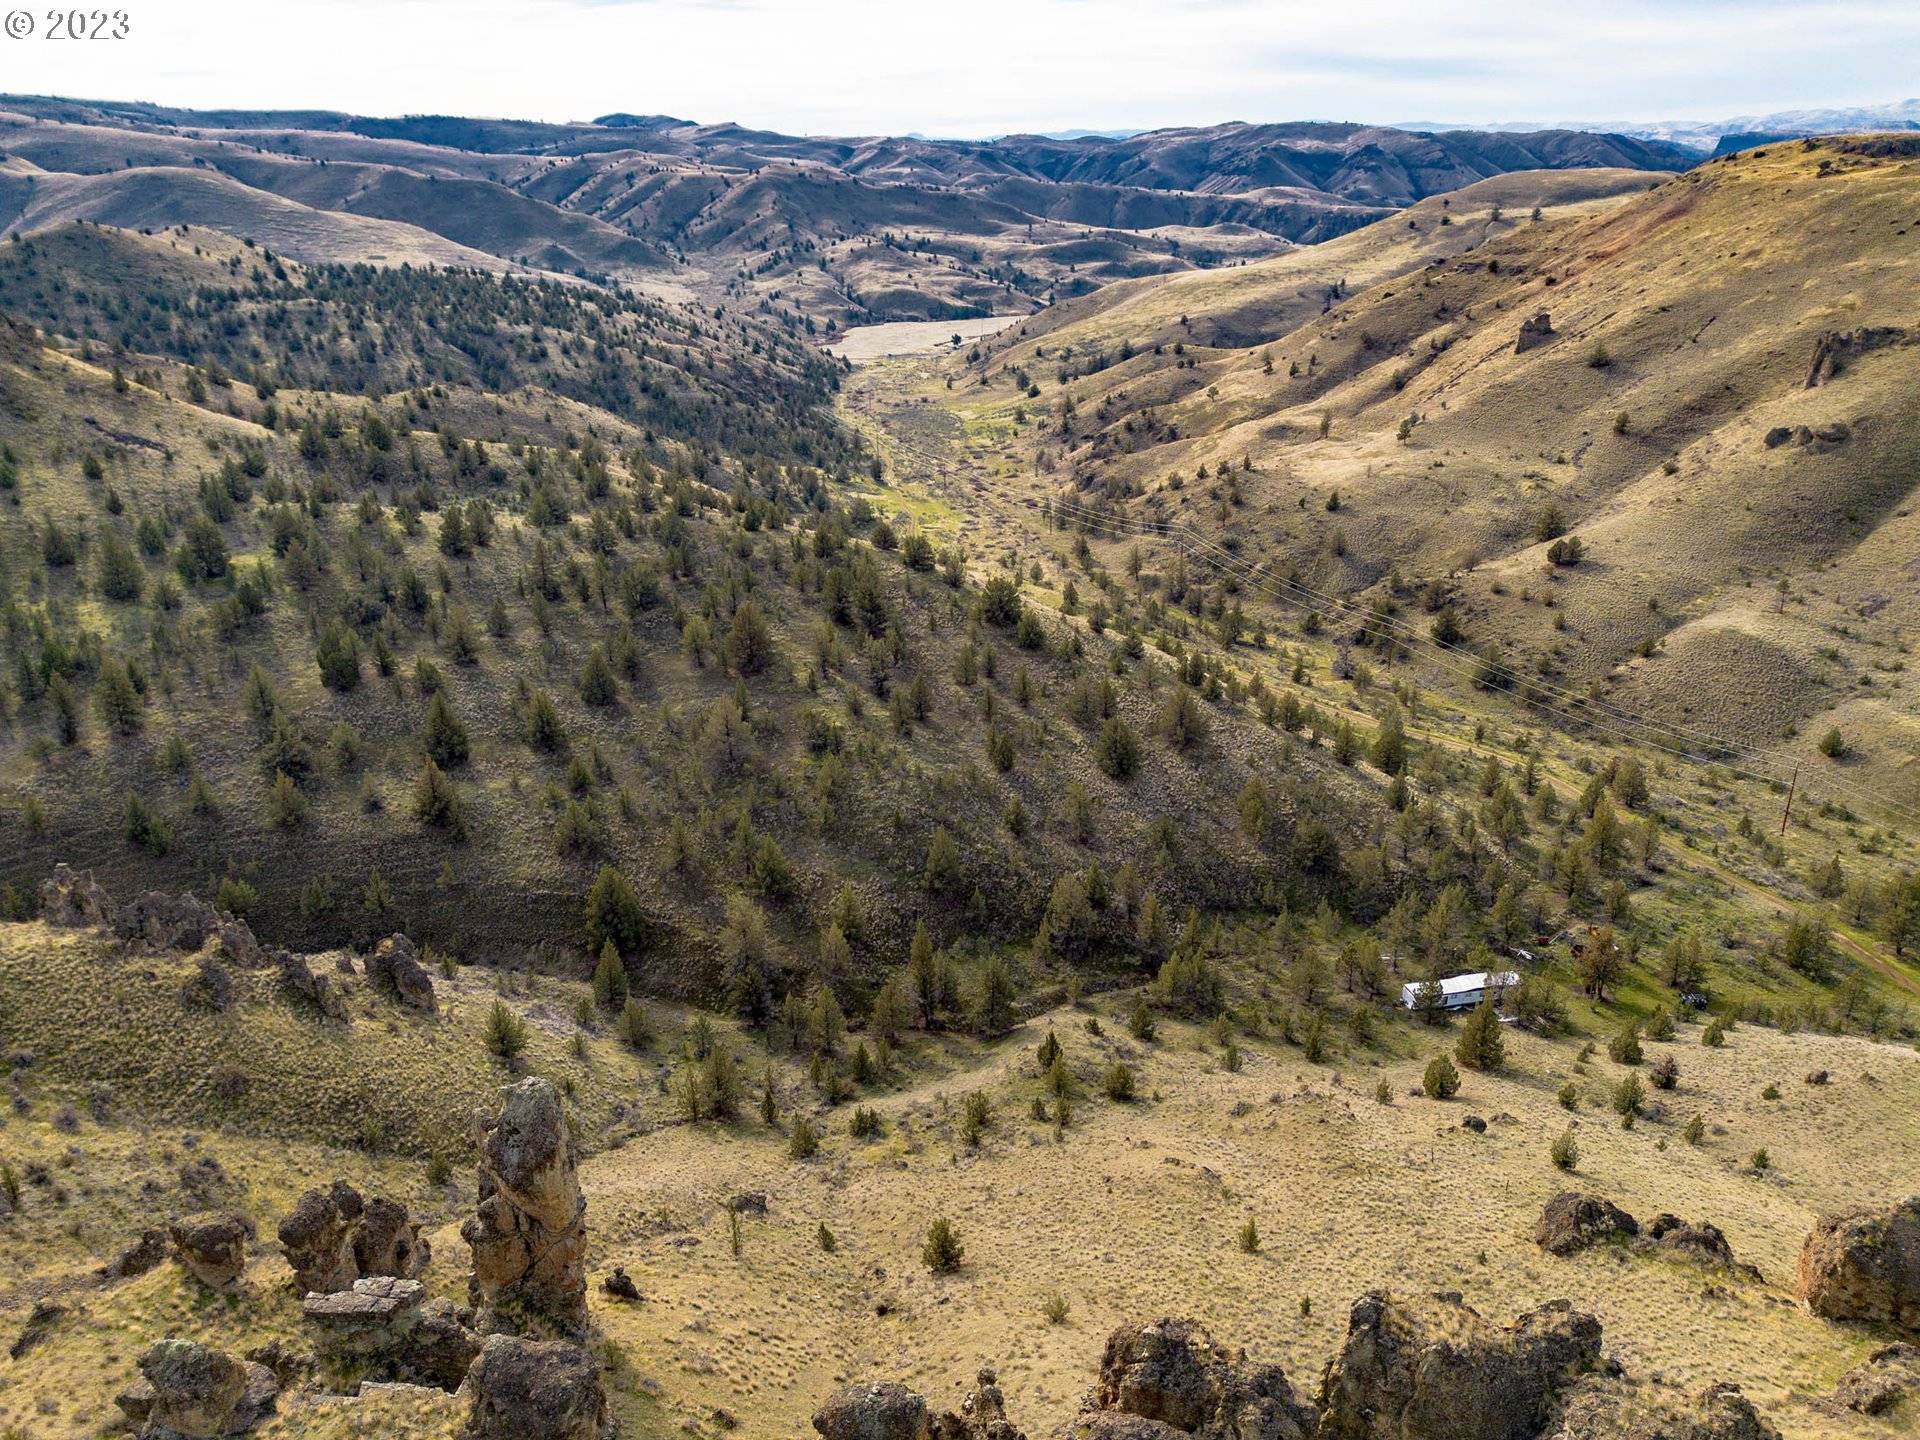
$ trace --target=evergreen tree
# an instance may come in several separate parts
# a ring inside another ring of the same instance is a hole
[[[424,724],[424,741],[428,756],[442,768],[457,768],[467,763],[470,753],[469,737],[465,726],[454,713],[443,689],[435,691],[429,703]]]
[[[316,647],[315,656],[323,683],[334,692],[345,693],[357,687],[361,678],[359,645],[356,635],[343,623],[336,619],[327,626]]]
[[[629,998],[629,984],[626,970],[618,949],[610,938],[603,942],[592,980],[593,993],[596,1001],[602,1009],[610,1011],[623,1010]]]
[[[602,865],[585,901],[585,922],[588,946],[602,953],[602,964],[606,947],[611,945],[619,955],[636,955],[644,948],[649,926],[638,892],[623,873],[611,865]]]
[[[1496,1072],[1504,1067],[1505,1057],[1504,1042],[1499,1018],[1489,994],[1470,1012],[1455,1043],[1454,1052],[1459,1063],[1469,1069]]]

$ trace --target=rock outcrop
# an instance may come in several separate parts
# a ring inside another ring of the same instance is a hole
[[[464,1433],[471,1440],[598,1440],[613,1433],[599,1369],[583,1349],[566,1341],[534,1341],[513,1335],[490,1335],[469,1370],[460,1391],[470,1402]]]
[[[1832,1402],[1848,1410],[1865,1415],[1883,1415],[1911,1394],[1920,1393],[1920,1347],[1901,1343],[1883,1347],[1842,1376],[1833,1393]]]
[[[967,1392],[958,1410],[933,1414],[922,1396],[898,1382],[868,1382],[850,1385],[834,1393],[816,1410],[811,1423],[824,1440],[1026,1440],[1008,1418],[994,1370],[982,1368],[977,1374],[975,1386]]]
[[[1205,1329],[1187,1320],[1162,1319],[1118,1327],[1106,1341],[1098,1380],[1083,1411],[1070,1424],[1066,1433],[1078,1440],[1121,1440],[1125,1437],[1193,1436],[1203,1440],[1236,1440],[1245,1435],[1271,1440],[1308,1440],[1315,1432],[1315,1412],[1300,1400],[1280,1366],[1253,1364],[1217,1345]]]
[[[533,1076],[505,1087],[499,1115],[478,1121],[476,1139],[479,1154],[477,1214],[461,1227],[474,1257],[470,1296],[481,1332],[551,1329],[576,1338],[586,1330],[585,1207],[560,1097],[550,1080]]]
[[[365,1276],[414,1277],[426,1270],[431,1250],[403,1205],[385,1197],[364,1198],[343,1180],[305,1192],[277,1230],[298,1293],[333,1293],[351,1288],[355,1280]]]
[[[1535,1239],[1540,1247],[1555,1255],[1564,1256],[1616,1239],[1630,1238],[1639,1234],[1639,1225],[1631,1215],[1600,1196],[1569,1191],[1558,1194],[1547,1202],[1536,1228]]]
[[[1781,1440],[1777,1430],[1764,1418],[1736,1385],[1723,1382],[1707,1386],[1684,1413],[1653,1407],[1645,1396],[1615,1380],[1595,1378],[1579,1382],[1563,1397],[1546,1435],[1551,1440]]]
[[[290,999],[310,1006],[329,1019],[343,1022],[349,1018],[344,998],[330,978],[314,971],[305,957],[289,951],[278,950],[274,957],[283,991]]]
[[[411,1221],[406,1206],[386,1197],[375,1196],[366,1201],[363,1213],[352,1237],[352,1249],[359,1274],[366,1276],[414,1277],[424,1272],[431,1259],[430,1246],[420,1235],[420,1226]]]
[[[279,1384],[268,1367],[245,1361],[193,1341],[169,1337],[153,1344],[138,1363],[143,1378],[115,1401],[142,1435],[158,1440],[206,1440],[245,1433],[272,1410]]]
[[[51,876],[41,884],[39,895],[41,916],[50,925],[62,928],[107,927],[112,923],[113,905],[105,890],[94,880],[90,872],[76,871],[62,862],[55,866]]]
[[[1643,1228],[1632,1215],[1600,1196],[1563,1191],[1548,1202],[1535,1229],[1536,1244],[1555,1255],[1564,1257],[1615,1240],[1633,1242],[1636,1250],[1701,1265],[1736,1271],[1751,1278],[1759,1278],[1758,1269],[1738,1262],[1723,1232],[1710,1222],[1688,1222],[1664,1212]]]
[[[302,1194],[293,1209],[279,1225],[277,1234],[293,1276],[294,1288],[300,1294],[336,1292],[350,1288],[360,1273],[354,1254],[354,1232],[364,1210],[360,1193],[343,1181],[326,1188],[312,1188]]]
[[[67,928],[91,927],[107,931],[123,942],[186,954],[197,953],[212,943],[226,960],[245,969],[278,968],[283,990],[334,1020],[346,1020],[348,1009],[332,981],[312,971],[305,958],[281,949],[262,946],[246,922],[189,894],[171,895],[151,890],[117,906],[91,874],[61,863],[40,887],[41,913],[49,924]],[[232,997],[232,981],[225,969],[209,957],[183,991],[188,1002],[216,1010],[224,1009]],[[432,984],[421,969],[417,982],[426,986],[427,1009],[432,1009]]]
[[[419,961],[413,944],[404,934],[396,933],[381,940],[365,961],[366,977],[371,984],[405,1006],[426,1013],[434,1013],[437,1007],[434,988],[429,974]]]
[[[1645,1229],[1646,1238],[1664,1255],[1704,1266],[1735,1270],[1755,1279],[1759,1278],[1758,1268],[1738,1262],[1723,1232],[1709,1221],[1687,1222],[1671,1214],[1661,1213]]]
[[[834,1393],[813,1413],[812,1426],[826,1440],[931,1440],[931,1422],[925,1398],[897,1381],[851,1384]]]
[[[1595,1367],[1600,1361],[1601,1326],[1593,1316],[1574,1311],[1566,1301],[1555,1301],[1520,1316],[1511,1327],[1494,1327],[1451,1295],[1417,1307],[1397,1302],[1383,1292],[1372,1292],[1353,1304],[1344,1349],[1328,1366],[1321,1386],[1319,1440],[1536,1440],[1556,1386]]]
[[[1911,1330],[1920,1328],[1920,1196],[1912,1196],[1884,1210],[1820,1217],[1804,1243],[1797,1265],[1797,1294],[1813,1313],[1829,1319],[1891,1323]]]
[[[169,1253],[170,1239],[166,1230],[149,1227],[143,1229],[138,1236],[96,1271],[96,1277],[103,1281],[131,1278],[147,1273],[165,1261]]]
[[[246,1217],[229,1213],[199,1212],[171,1222],[168,1233],[175,1257],[194,1278],[214,1290],[228,1290],[236,1286],[246,1267],[248,1245],[255,1235],[254,1225]]]
[[[1515,344],[1514,352],[1521,355],[1558,337],[1552,326],[1549,312],[1542,311],[1527,319],[1522,321]]]
[[[330,1364],[364,1377],[370,1373],[391,1381],[458,1389],[481,1347],[481,1341],[451,1304],[443,1300],[427,1301],[423,1284],[416,1279],[390,1276],[362,1277],[345,1290],[307,1295],[302,1303],[303,1316],[319,1331],[319,1350]]]

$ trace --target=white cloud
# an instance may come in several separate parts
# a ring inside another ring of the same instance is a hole
[[[1451,0],[979,0],[957,5],[891,0],[490,0],[124,0],[133,27],[126,42],[0,41],[5,89],[212,107],[321,107],[375,114],[439,112],[566,120],[622,109],[812,133],[983,134],[1015,129],[1110,128],[1307,117],[1377,121],[1648,120],[1894,100],[1913,90],[1911,58],[1920,51],[1920,7],[1909,0],[1627,0],[1605,5],[1546,0],[1523,7]]]

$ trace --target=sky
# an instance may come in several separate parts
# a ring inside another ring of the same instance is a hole
[[[1500,0],[965,0],[267,0],[86,0],[125,9],[128,38],[80,42],[0,36],[0,89],[214,108],[327,108],[376,115],[434,112],[561,121],[626,110],[812,134],[918,133],[945,136],[1316,118],[1389,123],[1606,122],[1720,118],[1782,109],[1888,103],[1920,91],[1920,0]],[[43,31],[47,12],[27,9]]]

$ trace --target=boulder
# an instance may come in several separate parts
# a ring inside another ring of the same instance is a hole
[[[96,1277],[103,1281],[131,1278],[144,1274],[155,1268],[167,1258],[170,1243],[168,1233],[158,1228],[149,1227],[142,1230],[138,1237],[95,1271]]]
[[[129,1414],[144,1409],[144,1435],[169,1440],[182,1436],[197,1440],[243,1434],[271,1410],[279,1387],[271,1371],[261,1365],[245,1362],[194,1341],[169,1337],[153,1344],[138,1363],[147,1385],[120,1398],[121,1409]]]
[[[1836,1385],[1832,1398],[1834,1403],[1859,1414],[1878,1415],[1886,1413],[1912,1393],[1920,1392],[1920,1349],[1902,1342],[1877,1349],[1867,1360],[1847,1372]]]
[[[451,1302],[436,1298],[422,1306],[400,1350],[389,1358],[391,1367],[403,1378],[453,1392],[460,1387],[481,1348],[482,1340]]]
[[[366,976],[370,983],[405,1006],[427,1013],[433,1013],[437,1008],[432,980],[418,959],[412,942],[403,934],[395,933],[380,941],[365,962]]]
[[[602,1291],[613,1299],[630,1302],[638,1302],[642,1297],[637,1285],[622,1267],[615,1266],[610,1274],[602,1280]]]
[[[1779,1440],[1778,1432],[1764,1419],[1736,1385],[1722,1382],[1708,1386],[1687,1409],[1677,1410],[1664,1404],[1643,1388],[1622,1383],[1619,1379],[1594,1376],[1575,1382],[1559,1400],[1556,1414],[1546,1433],[1554,1440]]]
[[[35,1302],[20,1332],[8,1349],[9,1358],[18,1361],[50,1335],[68,1313],[67,1307],[55,1301],[42,1299]]]
[[[328,977],[314,971],[304,957],[285,950],[276,950],[273,957],[283,992],[292,1000],[309,1005],[328,1019],[345,1022],[349,1015],[344,1000],[338,989]]]
[[[817,1409],[812,1418],[813,1428],[826,1440],[931,1440],[931,1421],[924,1398],[899,1382],[872,1382],[849,1385],[834,1393]]]
[[[248,1244],[255,1234],[252,1222],[242,1216],[229,1213],[199,1212],[172,1222],[168,1231],[175,1257],[198,1281],[212,1289],[225,1290],[234,1288],[245,1270]]]
[[[426,1384],[450,1391],[459,1388],[482,1343],[449,1301],[426,1301],[424,1286],[417,1279],[389,1276],[359,1278],[348,1290],[306,1296],[302,1303],[303,1316],[318,1329],[321,1353],[332,1365],[391,1381]]]
[[[91,872],[77,871],[63,863],[55,866],[53,873],[40,887],[40,908],[43,919],[50,925],[62,928],[105,927],[112,923],[113,905],[105,890],[94,879]]]
[[[461,1233],[473,1251],[470,1296],[482,1332],[546,1327],[577,1338],[586,1332],[585,1207],[560,1097],[550,1080],[533,1076],[504,1087],[499,1115],[479,1120],[475,1139],[479,1153],[477,1214],[463,1224]]]
[[[1891,1323],[1911,1330],[1920,1328],[1920,1196],[1911,1196],[1883,1210],[1820,1217],[1804,1242],[1797,1266],[1797,1294],[1813,1313],[1829,1319]]]
[[[1004,1396],[997,1383],[997,1374],[992,1368],[981,1368],[976,1374],[976,1383],[963,1398],[959,1411],[942,1415],[933,1423],[937,1440],[1025,1440],[1024,1436],[1011,1422],[1006,1413]]]
[[[1522,354],[1547,343],[1558,336],[1552,326],[1549,312],[1543,311],[1521,322],[1513,353]]]
[[[965,1395],[958,1410],[933,1415],[923,1397],[899,1382],[865,1382],[847,1386],[833,1394],[815,1412],[812,1423],[824,1440],[1026,1440],[1022,1433],[1008,1420],[1003,1396],[992,1368],[978,1370],[975,1385]]]
[[[302,1301],[302,1315],[320,1329],[322,1350],[335,1358],[384,1354],[398,1348],[401,1337],[410,1329],[427,1295],[421,1281],[387,1276],[356,1279],[350,1288],[326,1293],[309,1293]]]
[[[172,895],[150,890],[133,898],[115,911],[111,927],[121,939],[145,944],[155,949],[193,953],[212,943],[232,962],[248,969],[261,967],[268,959],[246,922],[188,894]]]
[[[326,1188],[312,1188],[302,1194],[293,1209],[278,1227],[278,1237],[293,1275],[294,1288],[300,1294],[337,1292],[350,1288],[361,1272],[355,1257],[354,1233],[364,1209],[360,1193],[343,1181]]]
[[[1757,1410],[1736,1385],[1729,1382],[1719,1382],[1706,1388],[1698,1399],[1699,1415],[1684,1434],[1684,1440],[1780,1440],[1779,1432]]]
[[[1420,1307],[1399,1303],[1382,1292],[1372,1292],[1353,1304],[1345,1346],[1327,1367],[1321,1388],[1319,1440],[1535,1440],[1556,1387],[1600,1363],[1601,1327],[1596,1319],[1559,1300],[1523,1314],[1510,1327],[1494,1327],[1451,1294]]]
[[[179,998],[188,1006],[222,1013],[232,1005],[234,985],[230,972],[210,956],[202,955],[197,962],[195,974],[182,985]]]
[[[611,1433],[608,1406],[598,1368],[583,1349],[566,1341],[537,1341],[498,1333],[487,1338],[459,1390],[470,1402],[464,1433],[471,1440],[597,1440]]]
[[[1304,1440],[1314,1434],[1314,1412],[1299,1400],[1280,1366],[1255,1365],[1227,1353],[1201,1326],[1186,1320],[1162,1319],[1148,1323],[1123,1325],[1109,1335],[1088,1410],[1137,1417],[1204,1440],[1235,1440],[1241,1436],[1258,1436],[1265,1440]]]
[[[1626,1238],[1639,1234],[1639,1226],[1632,1216],[1600,1196],[1569,1191],[1558,1194],[1548,1201],[1536,1227],[1535,1240],[1540,1247],[1557,1256],[1566,1256],[1616,1238]]]
[[[1723,1232],[1710,1222],[1687,1222],[1664,1212],[1646,1227],[1646,1237],[1665,1255],[1703,1265],[1739,1271],[1753,1278],[1760,1278],[1755,1267],[1738,1262]]]
[[[424,1272],[431,1258],[430,1245],[419,1235],[420,1225],[411,1222],[405,1206],[389,1198],[376,1196],[368,1200],[352,1239],[352,1250],[360,1275],[414,1277]]]

